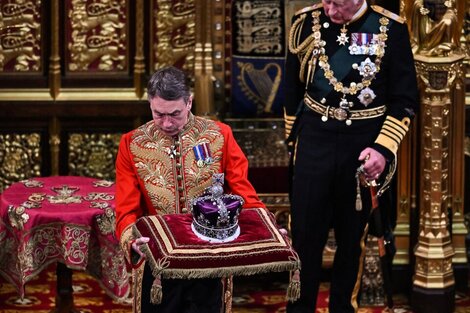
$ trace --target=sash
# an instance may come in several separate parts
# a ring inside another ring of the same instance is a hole
[[[355,63],[359,63],[365,59],[365,55],[351,55],[349,52],[348,45],[342,45],[332,56],[328,56],[331,69],[333,70],[338,81],[342,81],[352,70],[351,64]],[[329,82],[324,76],[324,71],[319,67],[314,76],[315,92],[315,99],[321,99],[325,97],[333,90],[333,86],[329,84]],[[374,29],[378,31],[380,26],[379,22],[374,13],[369,13],[368,17],[361,27],[356,32],[367,32],[365,31]],[[347,60],[348,64],[345,64]]]

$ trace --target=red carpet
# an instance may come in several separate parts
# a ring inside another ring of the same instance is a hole
[[[267,276],[254,276],[252,277],[235,278],[234,283],[233,313],[285,313],[285,298],[286,282],[274,281]],[[26,296],[24,300],[20,301],[13,286],[0,277],[0,313],[23,313],[27,312],[48,313],[54,308],[56,279],[55,274],[55,267],[52,266],[46,270],[42,271],[40,275],[26,285]],[[73,276],[74,296],[74,302],[76,309],[83,313],[131,313],[130,305],[114,301],[102,290],[97,282],[90,276],[83,272],[74,272]],[[327,305],[328,301],[328,283],[324,283],[321,287],[318,303],[317,313],[328,313]],[[470,299],[467,295],[456,300],[456,313],[470,313]],[[396,304],[396,313],[413,313],[407,305],[404,297],[396,296],[394,300]],[[361,307],[358,313],[384,313],[384,307]]]

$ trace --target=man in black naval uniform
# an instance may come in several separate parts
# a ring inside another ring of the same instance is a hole
[[[355,175],[361,164],[366,180],[380,182],[379,194],[385,189],[395,171],[397,150],[408,129],[418,107],[418,93],[414,63],[407,28],[402,18],[378,6],[369,6],[365,0],[322,0],[322,3],[305,8],[294,14],[289,35],[289,49],[286,61],[286,83],[285,119],[287,140],[292,152],[293,173],[291,191],[291,223],[293,244],[302,262],[300,300],[287,304],[287,312],[315,312],[322,261],[322,252],[328,236],[329,229],[333,226],[337,245],[332,272],[329,305],[329,313],[343,313],[357,311],[357,293],[359,286],[362,252],[361,245],[371,206],[369,189],[361,187]]]

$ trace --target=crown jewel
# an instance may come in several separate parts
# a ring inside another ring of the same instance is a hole
[[[200,238],[207,241],[216,242],[226,242],[231,241],[237,238],[240,232],[238,224],[238,216],[244,202],[243,198],[237,195],[229,194],[224,194],[223,186],[224,180],[224,173],[213,174],[212,181],[212,185],[208,187],[205,195],[191,200],[191,211],[193,215],[193,221],[191,227],[194,233]]]

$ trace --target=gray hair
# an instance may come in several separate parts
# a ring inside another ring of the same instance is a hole
[[[171,66],[160,69],[153,74],[148,83],[147,88],[148,99],[149,101],[155,97],[159,97],[166,100],[176,100],[182,98],[187,103],[191,95],[188,78],[185,73],[181,70],[172,66]]]

